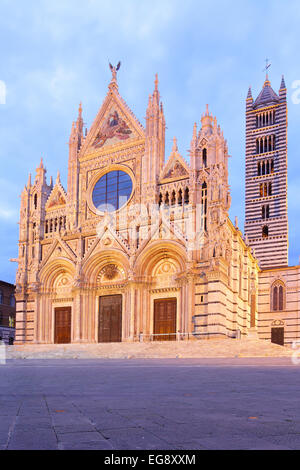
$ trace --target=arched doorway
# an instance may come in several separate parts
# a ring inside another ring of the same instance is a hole
[[[101,296],[99,299],[99,314],[98,337],[98,343],[113,342],[122,342],[122,295],[111,295],[109,296]]]

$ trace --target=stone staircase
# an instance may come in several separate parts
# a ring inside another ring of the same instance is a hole
[[[6,355],[7,359],[53,359],[57,358],[76,359],[108,358],[113,359],[154,358],[225,358],[248,357],[291,357],[293,352],[290,348],[277,345],[264,340],[259,340],[255,338],[246,338],[241,340],[233,339],[219,339],[165,342],[123,343],[76,344],[60,345],[55,344],[43,345],[32,344],[9,346],[6,347]]]

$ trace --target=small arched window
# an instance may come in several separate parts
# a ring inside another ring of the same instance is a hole
[[[173,207],[176,203],[176,195],[175,191],[172,192],[171,204]]]
[[[189,190],[190,189],[186,188],[184,194],[184,202],[187,206],[189,203]]]
[[[0,290],[0,304],[3,304],[4,303],[4,299],[3,292],[4,291]]]
[[[207,150],[205,147],[202,152],[203,166],[204,167],[206,168],[207,166]]]
[[[37,200],[38,202],[37,194],[35,194],[34,197],[34,209],[37,209]]]
[[[181,206],[182,206],[182,200],[183,202],[182,195],[182,191],[180,188],[178,196],[178,205]]]
[[[268,226],[264,226],[262,230],[262,237],[264,238],[268,238],[269,234],[269,230]]]
[[[281,281],[277,281],[272,285],[271,290],[271,296],[270,301],[271,309],[274,311],[282,311],[284,310],[285,302],[285,287],[284,285]]]

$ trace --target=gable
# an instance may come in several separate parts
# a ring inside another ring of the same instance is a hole
[[[162,174],[161,181],[184,179],[189,177],[189,169],[187,165],[180,155],[177,152],[174,156],[174,153],[170,158],[166,165],[165,169],[164,169]]]
[[[60,185],[56,185],[53,189],[48,199],[45,207],[47,211],[50,210],[55,210],[64,207],[66,204],[66,197],[65,193],[63,189]]]
[[[114,103],[105,114],[97,132],[96,136],[94,137],[91,145],[94,149],[98,149],[104,147],[114,145],[121,142],[126,141],[130,139],[135,139],[138,137],[137,134],[128,121],[120,109]]]
[[[178,159],[174,160],[170,168],[166,172],[163,177],[164,179],[177,178],[184,177],[188,177],[189,175],[187,171],[181,163],[177,160]]]
[[[81,150],[81,155],[92,153],[111,147],[127,144],[144,138],[144,129],[119,94],[118,91],[113,89],[109,91],[88,134],[84,144]]]

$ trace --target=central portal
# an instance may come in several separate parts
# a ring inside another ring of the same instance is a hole
[[[100,297],[99,306],[99,330],[98,339],[99,343],[112,342],[122,342],[122,295],[113,295],[111,296],[106,296]]]
[[[167,298],[165,299],[159,299],[154,301],[154,341],[172,341],[176,340],[176,322],[177,298]]]

